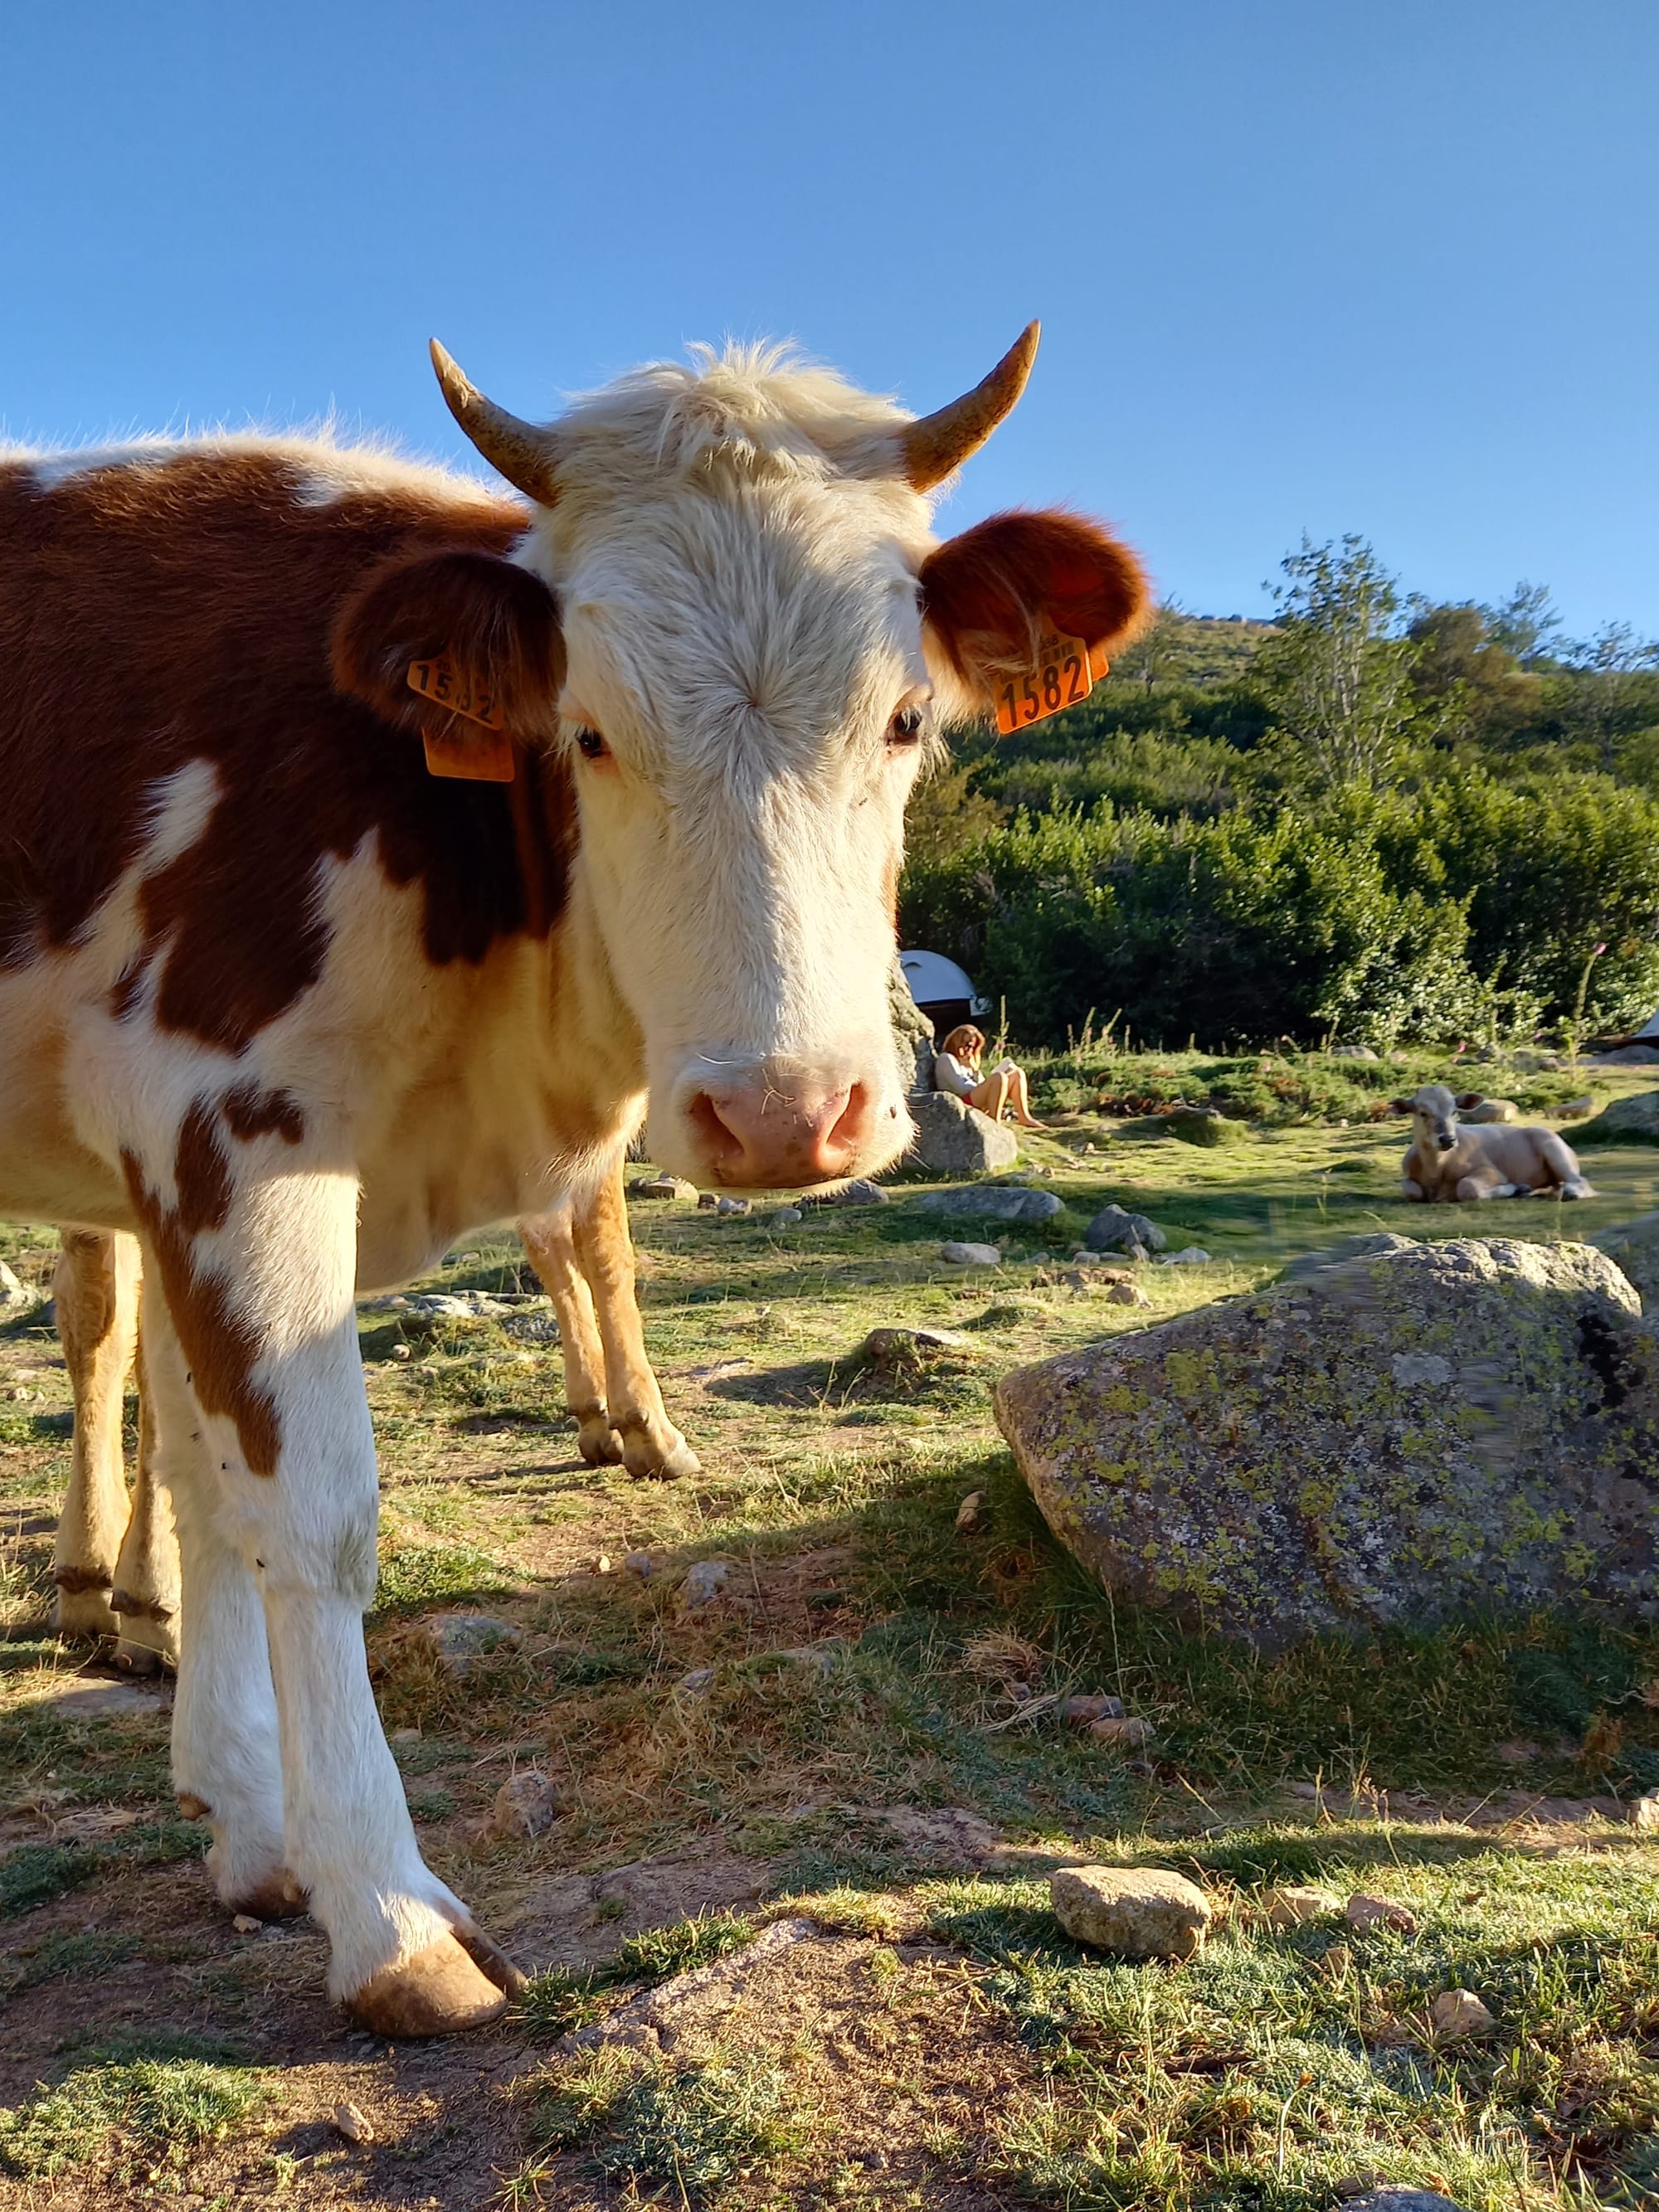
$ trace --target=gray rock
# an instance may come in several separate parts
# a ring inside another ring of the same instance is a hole
[[[438,1318],[474,1319],[478,1316],[469,1296],[463,1294],[426,1293],[409,1296],[406,1303],[408,1311]]]
[[[26,1287],[9,1265],[0,1261],[0,1309],[18,1310],[36,1303],[35,1294]]]
[[[1413,1249],[1415,1241],[1388,1231],[1350,1236],[1319,1249],[1299,1255],[1286,1266],[1280,1279],[1284,1283],[1297,1282],[1322,1277],[1352,1259]]]
[[[770,1217],[769,1225],[775,1229],[781,1229],[797,1224],[805,1218],[801,1207],[790,1206],[777,1208]]]
[[[714,1201],[715,1211],[722,1217],[749,1215],[753,1211],[753,1200],[747,1199],[738,1199],[721,1194]]]
[[[537,1770],[526,1769],[508,1778],[495,1793],[488,1825],[495,1836],[530,1840],[550,1831],[561,1809],[561,1798],[547,1776]]]
[[[1510,1065],[1521,1073],[1558,1072],[1565,1064],[1560,1055],[1523,1048],[1510,1054]],[[1649,1056],[1659,1060],[1659,1053],[1652,1053]]]
[[[641,1580],[649,1580],[654,1571],[654,1564],[650,1553],[641,1550],[635,1550],[625,1553],[623,1563],[625,1571],[633,1574]]]
[[[1652,1212],[1593,1233],[1587,1241],[1607,1255],[1640,1295],[1644,1312],[1659,1310],[1659,1212]]]
[[[690,1611],[702,1609],[718,1601],[723,1592],[730,1573],[729,1564],[718,1560],[703,1560],[694,1563],[686,1571],[680,1586],[679,1602],[683,1610]]]
[[[1166,1266],[1192,1266],[1211,1264],[1212,1256],[1205,1249],[1194,1245],[1185,1248],[1178,1252],[1162,1255],[1158,1264]]]
[[[932,1024],[916,1005],[896,955],[890,979],[890,1011],[902,1068],[907,1073],[913,1106],[917,1097],[932,1095],[935,1045]]]
[[[1000,1184],[932,1191],[915,1200],[918,1212],[1006,1222],[1038,1222],[1051,1218],[1062,1211],[1062,1200],[1052,1192]]]
[[[866,1358],[878,1364],[913,1364],[919,1358],[952,1349],[973,1350],[972,1340],[960,1332],[939,1327],[880,1327],[870,1332],[861,1348]]]
[[[1587,1246],[1466,1239],[1390,1249],[1012,1372],[995,1389],[996,1416],[1038,1504],[1056,1535],[1110,1591],[1272,1649],[1306,1633],[1383,1625],[1425,1626],[1467,1613],[1594,1605],[1628,1621],[1659,1618],[1659,1494],[1648,1471],[1659,1463],[1659,1337],[1639,1319],[1637,1295],[1607,1258]]]
[[[1386,2185],[1346,2199],[1346,2212],[1466,2212],[1466,2209],[1437,2192],[1419,2190],[1409,2186]]]
[[[1098,1251],[1127,1249],[1136,1244],[1148,1251],[1163,1251],[1168,1242],[1164,1232],[1144,1215],[1128,1212],[1115,1203],[1108,1206],[1092,1219],[1085,1233],[1085,1242],[1090,1249]]]
[[[1611,1102],[1600,1115],[1580,1125],[1574,1132],[1574,1146],[1593,1146],[1598,1145],[1659,1146],[1659,1091],[1643,1092]]]
[[[521,1632],[513,1624],[498,1617],[459,1613],[424,1616],[421,1626],[447,1671],[464,1675],[477,1660],[501,1650],[514,1648],[521,1642]]]
[[[1115,1696],[1104,1693],[1075,1693],[1061,1698],[1056,1710],[1059,1719],[1078,1726],[1087,1725],[1102,1719],[1125,1717],[1123,1701]]]
[[[951,1240],[941,1244],[939,1256],[941,1261],[948,1265],[967,1267],[995,1267],[1002,1264],[1002,1254],[994,1246],[983,1243]]]
[[[1556,1109],[1553,1118],[1559,1120],[1581,1120],[1592,1115],[1595,1109],[1595,1099],[1593,1094],[1586,1093],[1565,1103]]]
[[[1056,1869],[1050,1881],[1052,1906],[1063,1929],[1078,1942],[1127,1959],[1188,1958],[1200,1948],[1212,1915],[1202,1892],[1184,1876],[1170,1870],[1078,1866]]]
[[[645,1200],[675,1200],[696,1201],[700,1194],[696,1185],[671,1175],[634,1179],[628,1186],[629,1196]]]
[[[1630,1065],[1650,1065],[1659,1061],[1659,1049],[1647,1044],[1632,1043],[1595,1056],[1591,1064],[1603,1066]]]
[[[834,1196],[832,1202],[840,1206],[856,1206],[888,1204],[890,1195],[882,1186],[866,1178],[856,1178],[845,1184]]]
[[[1376,1062],[1381,1057],[1376,1051],[1364,1045],[1346,1045],[1333,1048],[1330,1055],[1333,1059]]]
[[[1473,1107],[1459,1108],[1459,1121],[1475,1125],[1518,1122],[1521,1110],[1514,1101],[1500,1097],[1484,1097]]]
[[[1012,1127],[994,1121],[961,1100],[941,1092],[929,1091],[911,1097],[908,1103],[916,1126],[916,1135],[905,1158],[907,1163],[935,1171],[961,1174],[1000,1171],[1013,1165],[1019,1155],[1019,1140]]]

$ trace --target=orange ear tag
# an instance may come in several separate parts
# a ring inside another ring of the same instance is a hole
[[[449,653],[442,653],[411,663],[406,678],[410,690],[453,716],[475,724],[488,735],[459,734],[451,726],[442,732],[423,732],[426,763],[429,774],[444,778],[511,782],[516,774],[513,747],[504,731],[504,715],[492,694],[455,665]]]
[[[1079,702],[1089,696],[1096,681],[1109,673],[1109,663],[1098,649],[1091,650],[1085,640],[1048,630],[1041,635],[1036,662],[1023,676],[1008,680],[997,694],[997,727],[1003,735],[1014,734]]]

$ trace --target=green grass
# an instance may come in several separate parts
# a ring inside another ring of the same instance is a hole
[[[550,1970],[531,1977],[519,2000],[519,2014],[533,2039],[553,2039],[602,2015],[605,1992],[647,1988],[744,1949],[757,1932],[752,1922],[742,1916],[717,1912],[699,1915],[667,1927],[646,1930],[623,1940],[613,1960],[585,1971]]]
[[[261,2073],[245,2066],[225,2064],[186,2038],[161,2036],[88,2055],[57,2085],[42,2087],[28,2100],[0,2116],[0,2166],[27,2180],[48,2180],[67,2171],[106,2160],[124,2173],[183,2169],[191,2151],[227,2134],[257,2111],[270,2092]]]
[[[703,2204],[755,2165],[775,2159],[799,2144],[801,2134],[787,2115],[788,2075],[775,2060],[756,2054],[732,2054],[702,2065],[635,2064],[613,2051],[565,2069],[537,2103],[531,2158],[514,2188],[520,2202],[532,2202],[546,2162],[560,2153],[578,2153],[583,2171],[641,2187],[666,2185],[672,2201]]]

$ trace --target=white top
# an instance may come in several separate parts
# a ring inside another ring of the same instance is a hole
[[[936,1054],[933,1064],[933,1079],[934,1089],[965,1099],[970,1097],[979,1080],[956,1055],[942,1052]]]

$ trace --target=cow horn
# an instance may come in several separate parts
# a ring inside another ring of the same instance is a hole
[[[900,436],[903,474],[912,488],[921,493],[932,489],[981,446],[1019,399],[1030,375],[1040,337],[1040,324],[1034,319],[989,374],[971,391],[948,405],[906,426]]]
[[[550,507],[556,502],[558,489],[550,434],[518,418],[488,398],[476,388],[442,345],[434,338],[429,342],[431,357],[445,400],[463,432],[477,449],[507,481],[540,506]]]

